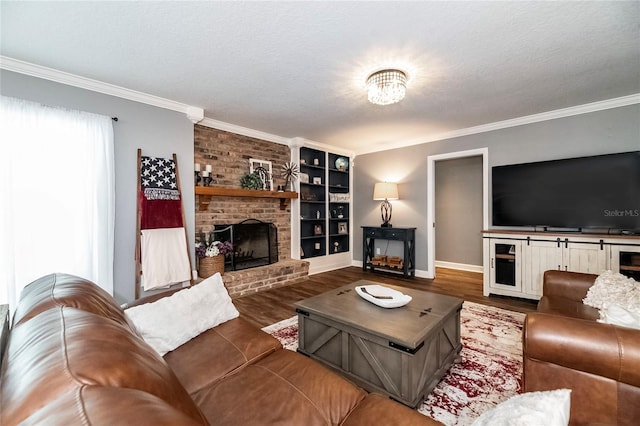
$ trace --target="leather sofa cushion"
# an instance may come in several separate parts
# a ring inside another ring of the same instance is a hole
[[[171,352],[167,353],[164,358],[187,391],[192,394],[216,382],[230,373],[248,364],[260,359],[281,348],[280,342],[270,335],[256,328],[245,320],[241,318],[235,318],[206,331]]]
[[[242,426],[250,424],[286,424],[311,426],[316,425],[336,425],[351,412],[367,393],[313,360],[282,348],[267,357],[238,371],[213,385],[199,391],[194,395],[194,399],[209,421],[213,424],[235,425]]]
[[[377,394],[369,394],[349,415],[341,425],[346,426],[377,425],[400,425],[405,426],[422,425],[441,425],[443,424],[419,413],[391,400],[387,397]]]
[[[137,389],[154,395],[197,422],[204,422],[202,414],[162,358],[139,337],[127,327],[104,317],[78,309],[65,307],[55,307],[13,328],[5,357],[2,385],[2,424],[17,424],[64,394],[77,391],[86,386],[106,386]]]
[[[575,301],[570,299],[559,297],[547,297],[543,296],[538,303],[537,312],[550,314],[567,317],[589,320],[594,321],[600,318],[599,311],[591,306],[586,305],[580,301]]]
[[[56,273],[48,275],[35,280],[23,289],[20,301],[16,309],[13,322],[14,326],[26,321],[42,312],[57,306],[63,306],[72,307],[96,314],[128,326],[133,330],[122,310],[111,295],[90,281],[73,275]]]
[[[22,426],[39,425],[99,425],[120,426],[141,425],[145,424],[157,426],[191,426],[206,425],[206,423],[194,419],[181,412],[154,395],[134,389],[94,386],[83,386],[74,391],[67,393],[41,409],[22,422]]]

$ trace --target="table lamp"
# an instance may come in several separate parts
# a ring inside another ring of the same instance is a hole
[[[380,204],[381,211],[382,223],[381,227],[392,227],[390,222],[392,214],[392,206],[389,200],[395,200],[399,199],[397,185],[396,183],[382,182],[375,183],[373,198],[375,200],[385,200]]]

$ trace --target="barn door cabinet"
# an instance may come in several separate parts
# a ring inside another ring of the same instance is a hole
[[[513,231],[483,231],[484,263],[484,281],[483,292],[485,296],[494,294],[538,300],[542,294],[542,281],[544,272],[551,269],[598,274],[608,269],[634,277],[640,276],[640,236],[625,236],[541,233],[521,233]]]

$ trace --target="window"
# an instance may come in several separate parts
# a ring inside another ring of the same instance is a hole
[[[0,162],[0,303],[9,303],[13,310],[25,285],[44,275],[55,272],[64,272],[91,280],[113,295],[114,183],[113,128],[111,117],[50,107],[13,98],[1,97],[0,136],[2,151]]]

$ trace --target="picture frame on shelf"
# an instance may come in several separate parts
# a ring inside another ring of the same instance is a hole
[[[348,223],[346,222],[338,222],[338,234],[348,234]]]
[[[300,183],[309,183],[309,175],[306,173],[300,173],[299,175],[299,179]]]
[[[261,179],[263,184],[262,189],[269,191],[273,191],[273,179],[272,162],[270,161],[251,158],[249,159],[250,169],[250,173],[256,173]]]
[[[317,198],[315,194],[307,190],[304,190],[300,192],[300,197],[301,201],[316,201]]]
[[[313,177],[313,184],[320,185],[322,184],[322,180],[321,177]]]
[[[322,235],[323,233],[322,229],[322,225],[318,224],[314,226],[314,235]]]
[[[333,203],[339,203],[341,202],[345,203],[349,203],[350,201],[350,193],[346,192],[348,193],[329,193],[329,201]]]

